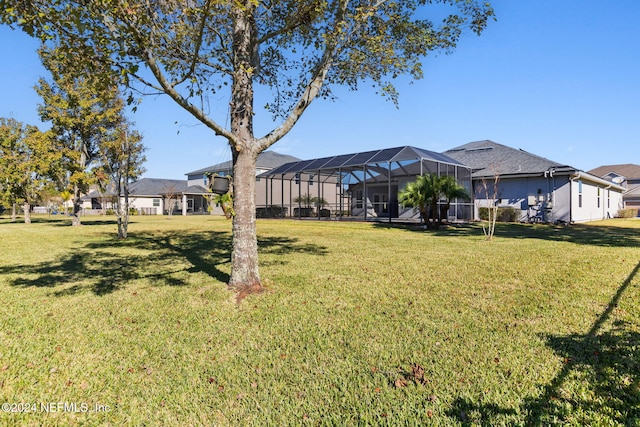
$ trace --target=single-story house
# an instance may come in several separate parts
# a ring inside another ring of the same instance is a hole
[[[599,167],[589,171],[590,174],[598,176],[606,180],[623,186],[626,190],[623,195],[624,208],[635,209],[638,211],[638,216],[640,216],[640,165],[634,164],[618,164],[616,165],[607,165]]]
[[[194,214],[199,213],[203,214],[208,212],[208,201],[202,195],[210,194],[206,188],[196,185],[188,185],[187,180],[182,180],[151,178],[143,178],[129,184],[129,204],[131,209],[135,209],[139,214],[150,215],[160,215],[167,214],[171,209],[171,213]],[[104,192],[95,189],[83,198],[85,213],[90,213],[89,208],[93,211],[102,211],[106,209],[112,209],[114,205],[113,200],[116,195],[112,185]]]
[[[515,149],[489,140],[473,142],[445,151],[444,154],[472,168],[473,193],[476,204],[475,218],[478,218],[478,207],[487,207],[496,203],[500,207],[508,207],[516,209],[520,221],[538,221],[558,223],[584,222],[614,217],[623,206],[622,194],[626,189],[620,185],[567,165],[564,165],[519,149]],[[493,183],[497,176],[498,181],[494,189]]]
[[[272,203],[279,205],[286,209],[300,205],[290,196],[305,193],[331,201],[324,206],[325,215],[316,216],[349,217],[368,219],[384,219],[390,221],[394,218],[408,219],[420,217],[417,209],[401,207],[398,202],[398,191],[419,175],[430,173],[453,176],[467,189],[471,189],[471,169],[454,159],[442,154],[410,146],[392,148],[353,153],[303,161],[289,162],[260,176],[267,181],[278,180],[288,191],[289,197],[283,192],[279,199],[274,197]],[[449,220],[471,220],[472,203],[457,199],[450,207]]]

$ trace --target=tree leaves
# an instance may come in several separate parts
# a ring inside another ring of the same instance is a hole
[[[57,169],[57,165],[61,154],[52,146],[51,132],[40,132],[37,127],[23,124],[13,119],[0,118],[0,202],[4,201],[9,204],[20,203],[31,203],[35,202],[41,191],[51,183],[50,177]]]
[[[467,192],[462,186],[457,183],[455,177],[446,175],[440,176],[434,173],[418,176],[414,182],[410,182],[398,193],[398,200],[406,206],[418,208],[421,216],[428,228],[433,228],[438,229],[446,217],[447,212],[452,201],[457,198],[466,199],[470,198]],[[440,201],[444,197],[444,204]]]

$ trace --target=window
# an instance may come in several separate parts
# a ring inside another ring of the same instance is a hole
[[[597,189],[597,207],[600,208],[601,204],[600,198],[601,196],[601,190],[599,186]]]
[[[608,208],[612,207],[610,205],[610,190],[607,190],[607,208]]]
[[[582,181],[578,181],[578,207],[581,208],[582,206],[582,189],[583,191],[582,185]]]
[[[159,207],[160,205],[160,199],[153,199],[153,206],[155,207]]]

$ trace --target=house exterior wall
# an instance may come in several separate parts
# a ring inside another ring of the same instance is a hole
[[[519,220],[525,222],[539,220],[545,222],[585,222],[615,217],[618,211],[622,206],[622,193],[603,184],[583,179],[575,179],[568,175],[557,175],[549,177],[539,176],[501,178],[498,183],[497,200],[499,207],[510,207],[519,211]],[[489,189],[489,198],[485,193],[481,180],[475,179],[474,184],[474,191],[476,203],[476,208],[491,206],[492,185],[488,185]],[[475,216],[479,220],[477,208]]]
[[[198,185],[207,188],[208,184],[208,180],[206,176],[203,174],[200,174],[196,175],[188,175],[187,178],[187,185],[189,186],[193,186]]]
[[[569,181],[568,176],[560,176],[546,177],[542,176],[514,177],[503,177],[498,181],[496,199],[498,207],[509,207],[518,211],[517,219],[524,222],[536,220],[552,222],[563,221],[568,223],[570,219],[569,202],[570,194],[568,188],[564,188]],[[474,195],[476,203],[476,208],[491,206],[494,192],[492,178],[487,178],[487,191],[484,187],[483,180],[474,179]],[[474,216],[479,219],[478,210]]]
[[[155,197],[151,196],[147,197],[140,197],[142,196],[134,197],[130,196],[129,200],[129,204],[131,208],[135,208],[140,214],[157,215],[162,215],[165,209],[164,206],[164,200],[160,196]]]
[[[606,185],[589,181],[589,180],[578,178],[571,181],[571,196],[572,222],[585,222],[610,218],[614,218],[623,205],[621,192],[611,189]]]

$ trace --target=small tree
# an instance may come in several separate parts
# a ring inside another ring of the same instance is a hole
[[[465,189],[457,183],[454,177],[450,176],[439,176],[434,173],[426,175],[418,176],[416,180],[407,184],[398,194],[398,199],[403,205],[415,207],[419,210],[421,218],[428,229],[438,229],[441,225],[450,207],[451,202],[456,198],[464,198],[468,200],[469,196]],[[440,205],[440,211],[438,208],[438,203],[441,198],[445,198],[445,203]]]
[[[118,238],[125,239],[128,235],[128,227],[130,211],[129,198],[129,183],[140,177],[146,170],[141,166],[146,160],[144,154],[145,148],[142,144],[142,137],[138,132],[129,130],[131,124],[123,119],[119,129],[114,132],[112,136],[100,145],[101,169],[107,174],[115,189],[115,204],[118,228]]]
[[[446,218],[447,220],[447,215],[453,200],[458,199],[469,200],[470,196],[466,189],[457,182],[454,176],[442,176],[440,179],[440,187],[441,195],[444,199],[445,203],[440,205],[440,212],[438,226],[439,227]]]
[[[172,217],[174,206],[174,200],[178,201],[176,200],[179,194],[177,186],[174,184],[164,184],[162,191],[163,199],[165,208],[166,208],[169,219]]]
[[[324,198],[313,196],[308,195],[310,194],[305,194],[294,198],[293,201],[300,204],[306,208],[317,207],[315,208],[320,208],[327,204],[327,202]]]
[[[497,220],[499,207],[498,206],[498,185],[500,176],[496,171],[491,182],[490,182],[485,178],[483,178],[480,185],[479,192],[479,196],[484,196],[485,203],[487,204],[487,221],[482,220],[483,231],[487,241],[491,241],[495,233],[495,228]]]
[[[399,192],[398,197],[399,201],[405,206],[410,206],[418,209],[421,218],[428,230],[437,226],[437,204],[440,193],[439,184],[437,175],[432,173],[427,175],[418,176],[415,181],[409,183]]]

